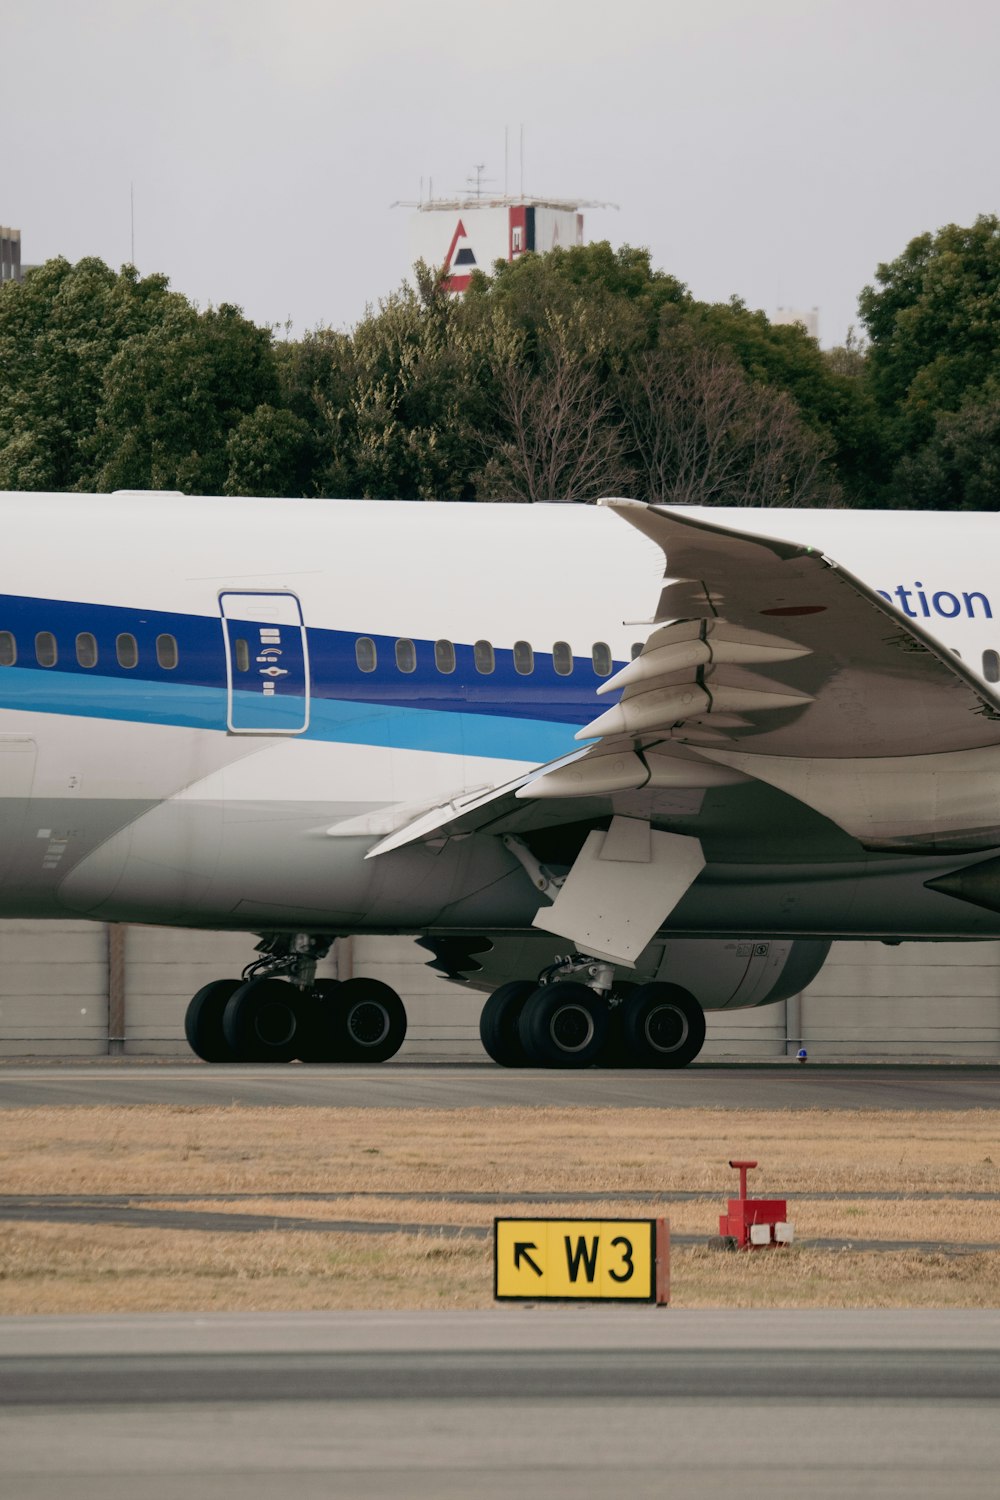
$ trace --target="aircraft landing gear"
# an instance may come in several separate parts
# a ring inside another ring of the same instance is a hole
[[[615,983],[611,965],[572,954],[544,971],[537,982],[513,981],[498,988],[486,1001],[480,1021],[480,1037],[489,1056],[502,1066],[580,1068],[589,1066],[662,1068],[686,1066],[698,1053],[705,1040],[705,1018],[701,1005],[689,992],[669,983]]]
[[[539,1067],[586,1068],[596,1061],[604,1046],[609,1026],[609,1011],[606,997],[584,983],[567,979],[538,987],[526,1002],[518,1024],[519,1039],[527,1057]]]
[[[638,1067],[673,1068],[686,1066],[698,1055],[705,1041],[706,1029],[705,1014],[700,1004],[689,992],[678,986],[667,983],[652,982],[638,987],[624,1003],[622,1018],[622,1042],[627,1053]]]
[[[308,995],[286,979],[264,976],[258,976],[241,985],[230,997],[223,1014],[223,1035],[233,1057],[241,1061],[256,1063],[286,1063],[297,1057],[304,1040],[303,1034],[307,1023],[306,1010]]]
[[[344,981],[315,978],[316,962],[328,952],[331,939],[300,934],[264,939],[257,947],[265,956],[248,966],[241,979],[217,980],[203,987],[191,1000],[185,1018],[185,1032],[191,1049],[206,1062],[286,1063],[296,1058],[308,1062],[379,1063],[396,1054],[406,1036],[405,1007],[396,992],[382,982],[361,977]]]
[[[406,1034],[406,1013],[400,997],[387,985],[377,980],[359,977],[342,982],[327,980],[319,980],[312,989],[313,1004],[304,1043],[297,1055],[305,1062],[373,1064],[387,1060],[400,1049]]]

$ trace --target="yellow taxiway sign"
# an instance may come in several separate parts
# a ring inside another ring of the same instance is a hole
[[[618,1220],[506,1219],[494,1220],[494,1292],[498,1300],[628,1300],[665,1304],[669,1299],[669,1227],[665,1219]]]

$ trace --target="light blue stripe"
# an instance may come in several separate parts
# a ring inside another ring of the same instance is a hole
[[[550,721],[482,714],[372,705],[348,700],[312,699],[310,726],[302,737],[316,740],[544,763],[575,750],[574,726]],[[158,684],[101,677],[92,679],[35,668],[0,669],[0,708],[221,731],[226,729],[227,695],[223,689],[170,683]],[[259,694],[236,694],[259,707]]]
[[[8,671],[0,668],[0,706],[6,709],[146,723],[156,723],[223,731],[226,727],[226,692],[221,689],[181,683],[156,684],[138,679],[132,680],[102,676],[89,678],[78,674],[19,667]]]

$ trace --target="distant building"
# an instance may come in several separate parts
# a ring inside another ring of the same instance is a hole
[[[488,274],[497,260],[511,262],[528,251],[542,252],[584,244],[584,222],[582,208],[596,205],[567,200],[515,197],[475,197],[431,200],[417,204],[399,204],[414,209],[410,219],[411,262],[421,259],[433,266],[445,266],[447,287],[455,293],[464,292],[475,269]]]
[[[802,309],[779,307],[771,319],[772,323],[778,325],[789,325],[798,324],[803,327],[807,334],[818,341],[819,337],[819,308]]]
[[[11,281],[20,281],[22,277],[21,252],[21,230],[0,226],[0,283]]]

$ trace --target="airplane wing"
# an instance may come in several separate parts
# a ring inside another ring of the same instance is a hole
[[[655,621],[674,621],[652,637],[640,657],[597,691],[623,690],[620,703],[580,732],[579,738],[670,728],[680,719],[711,725],[736,743],[752,740],[754,753],[857,758],[938,753],[1000,743],[1000,706],[976,675],[912,621],[902,618],[880,595],[817,549],[741,532],[674,510],[627,501],[605,502],[663,549],[667,572]]]
[[[871,849],[964,850],[1000,845],[1000,801],[984,790],[986,775],[1000,793],[1000,702],[965,664],[821,550],[739,531],[678,510],[624,499],[601,502],[662,547],[665,579],[651,633],[641,654],[597,690],[620,697],[577,735],[587,747],[512,783],[427,815],[376,845],[372,857],[413,841],[477,831],[511,832],[620,812],[619,795],[640,790],[662,797],[750,778],[770,784],[823,814]]]

